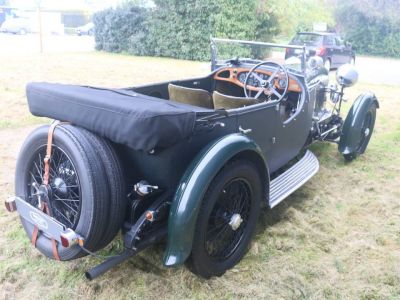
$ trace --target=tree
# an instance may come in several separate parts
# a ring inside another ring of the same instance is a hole
[[[388,56],[400,57],[400,22],[398,18],[400,11],[397,1],[389,0],[382,1],[372,0],[357,0],[351,1],[338,0],[335,14],[338,26],[341,32],[345,34],[346,39],[350,41],[358,53]]]

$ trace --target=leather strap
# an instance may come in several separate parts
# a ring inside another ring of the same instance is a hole
[[[34,229],[32,234],[31,243],[33,246],[34,247],[36,248],[36,242],[38,237],[39,231],[38,226],[35,225]]]
[[[53,137],[55,128],[60,124],[60,121],[56,120],[50,125],[48,133],[48,138],[47,142],[46,155],[44,159],[44,169],[43,184],[48,186],[49,182],[50,164],[52,147]]]
[[[53,137],[55,129],[61,122],[57,120],[50,125],[48,133],[48,137],[46,151],[46,155],[44,159],[44,166],[43,185],[49,185],[50,170],[50,166],[52,147]],[[61,260],[58,252],[58,248],[57,241],[53,238],[51,239],[52,247],[52,251],[53,255],[56,260]],[[35,226],[32,235],[31,242],[34,247],[36,247],[36,243],[39,235],[39,230],[38,226]],[[42,211],[50,216],[51,216],[51,212],[49,208],[47,203],[42,203],[41,208]]]

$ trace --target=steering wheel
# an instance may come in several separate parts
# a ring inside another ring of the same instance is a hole
[[[268,95],[269,96],[274,95],[278,98],[277,101],[281,101],[287,92],[289,84],[289,76],[287,71],[285,67],[277,63],[269,61],[265,61],[256,65],[251,69],[247,75],[244,86],[244,93],[247,98],[253,98],[258,99],[262,94]],[[266,80],[259,75],[256,70],[265,65],[268,66],[272,69],[272,74]],[[275,83],[276,79],[282,79],[282,74],[285,80],[285,86],[280,86],[285,89],[283,93],[279,93],[275,87]],[[249,85],[249,79],[252,78],[255,80],[256,85]],[[254,97],[251,96],[252,90],[257,92]]]

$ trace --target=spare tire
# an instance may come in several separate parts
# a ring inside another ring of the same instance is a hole
[[[85,129],[81,129],[81,133],[85,136],[92,145],[101,159],[107,179],[107,184],[109,188],[110,192],[109,200],[110,204],[107,216],[107,226],[99,243],[98,248],[102,248],[108,245],[115,237],[122,226],[126,212],[127,198],[127,191],[124,173],[119,158],[114,149],[109,141]]]
[[[58,125],[54,131],[49,185],[50,189],[49,204],[52,216],[67,227],[72,229],[85,238],[84,247],[91,251],[98,251],[104,244],[104,233],[108,231],[110,200],[110,193],[107,175],[101,156],[93,143],[81,129],[70,125]],[[17,161],[15,181],[16,195],[23,198],[32,205],[37,206],[38,201],[33,183],[42,184],[42,177],[44,173],[43,159],[46,152],[46,148],[49,126],[42,126],[33,131],[27,138],[22,147]],[[86,255],[85,251],[77,245],[70,248],[65,248],[58,244],[58,253],[61,260],[71,260]],[[36,244],[37,249],[49,258],[54,258],[51,240],[43,234],[39,234]],[[28,236],[32,238],[34,228],[32,224],[21,218],[23,226]]]

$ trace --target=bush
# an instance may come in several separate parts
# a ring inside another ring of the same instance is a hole
[[[95,14],[93,18],[93,21],[95,25],[95,46],[97,50],[102,50],[110,52],[121,52],[130,50],[131,53],[136,54],[141,51],[132,46],[130,42],[136,39],[140,40],[145,31],[145,20],[147,19],[148,13],[146,9],[132,5],[128,3],[115,9],[111,8],[102,11]]]
[[[400,21],[398,20],[396,11],[399,12],[397,1],[387,1],[384,7],[379,7],[376,2],[372,0],[360,2],[359,0],[353,2],[345,1],[340,1],[336,14],[338,25],[342,33],[344,33],[346,39],[352,43],[354,48],[358,53],[385,56],[400,57]]]
[[[217,2],[212,0],[154,0],[155,8],[148,10],[136,6],[130,2],[116,9],[108,9],[94,15],[96,49],[114,52],[126,52],[136,55],[158,56],[194,60],[209,60],[210,56],[209,44],[211,36],[257,40],[269,40],[277,31],[277,22],[271,10],[266,9],[266,0],[221,0]]]

